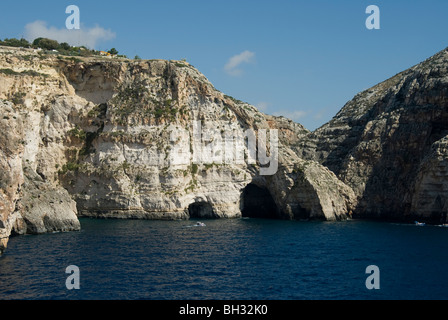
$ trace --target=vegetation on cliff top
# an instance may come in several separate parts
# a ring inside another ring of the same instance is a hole
[[[31,43],[25,39],[7,38],[2,41],[0,39],[0,46],[4,46],[21,48],[44,49],[42,50],[52,51],[54,50],[63,55],[72,56],[82,56],[86,57],[91,56],[100,56],[105,54],[101,51],[91,50],[83,46],[75,47],[77,46],[70,46],[67,42],[60,43],[55,40],[40,37],[36,39]],[[107,52],[110,55],[127,58],[125,55],[118,55],[119,52],[114,48],[113,48]]]

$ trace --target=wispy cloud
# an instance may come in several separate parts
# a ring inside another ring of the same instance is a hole
[[[247,50],[230,58],[226,65],[225,64],[224,70],[230,75],[234,76],[238,76],[242,74],[242,70],[239,68],[241,64],[246,63],[251,63],[254,61],[255,53]]]
[[[274,116],[282,116],[286,118],[290,119],[296,122],[298,122],[306,116],[308,115],[308,112],[300,110],[293,111],[291,110],[283,110],[273,113]]]
[[[255,105],[258,110],[265,113],[266,112],[267,112],[270,105],[268,102],[267,102],[262,101],[260,102]]]
[[[111,40],[115,38],[116,34],[110,30],[107,30],[99,26],[97,26],[90,28],[85,28],[81,26],[81,29],[77,30],[69,30],[65,28],[59,29],[55,27],[48,27],[46,21],[36,21],[26,25],[25,28],[24,36],[27,40],[32,41],[37,38],[41,37],[56,40],[61,43],[66,42],[73,46],[79,46],[83,45],[92,49],[100,42]]]

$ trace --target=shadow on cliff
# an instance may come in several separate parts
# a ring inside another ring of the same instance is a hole
[[[280,211],[275,202],[268,189],[260,187],[252,183],[247,185],[242,194],[241,199],[241,211],[243,217],[257,218],[274,219],[281,219]]]
[[[421,162],[431,150],[433,143],[448,135],[448,109],[439,105],[409,106],[404,100],[404,96],[398,94],[392,100],[393,110],[390,102],[386,104],[387,98],[380,101],[361,118],[357,121],[349,124],[351,129],[347,138],[334,149],[323,163],[343,181],[346,171],[358,163],[361,167],[371,167],[367,179],[358,176],[358,181],[365,181],[365,190],[358,196],[359,200],[353,214],[353,218],[363,218],[411,222],[417,219],[422,219],[426,222],[435,224],[446,223],[446,213],[444,209],[447,199],[440,196],[434,199],[431,216],[423,217],[412,211],[412,202],[416,180]],[[368,122],[372,120],[379,120],[380,115],[384,119],[384,112],[399,112],[398,128],[391,117],[386,118],[386,124],[379,136],[375,136],[372,132],[363,133]],[[354,160],[348,158],[353,156]]]

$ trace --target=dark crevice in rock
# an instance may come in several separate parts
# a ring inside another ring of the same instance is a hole
[[[278,208],[275,202],[270,193],[267,189],[259,187],[254,184],[250,184],[243,190],[242,201],[242,217],[258,218],[279,219],[280,217]]]
[[[195,218],[202,219],[214,219],[218,218],[218,217],[214,211],[212,205],[206,202],[197,202],[192,204],[191,204],[188,209],[189,217],[195,219]]]

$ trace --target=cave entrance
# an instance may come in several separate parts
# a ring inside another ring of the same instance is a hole
[[[188,211],[190,218],[195,219],[213,219],[217,218],[217,216],[214,211],[212,205],[206,202],[195,202],[197,203],[190,204],[188,208]]]
[[[244,190],[242,196],[242,216],[252,218],[279,219],[279,211],[277,206],[269,191],[265,188],[260,187],[253,184],[249,184]]]

